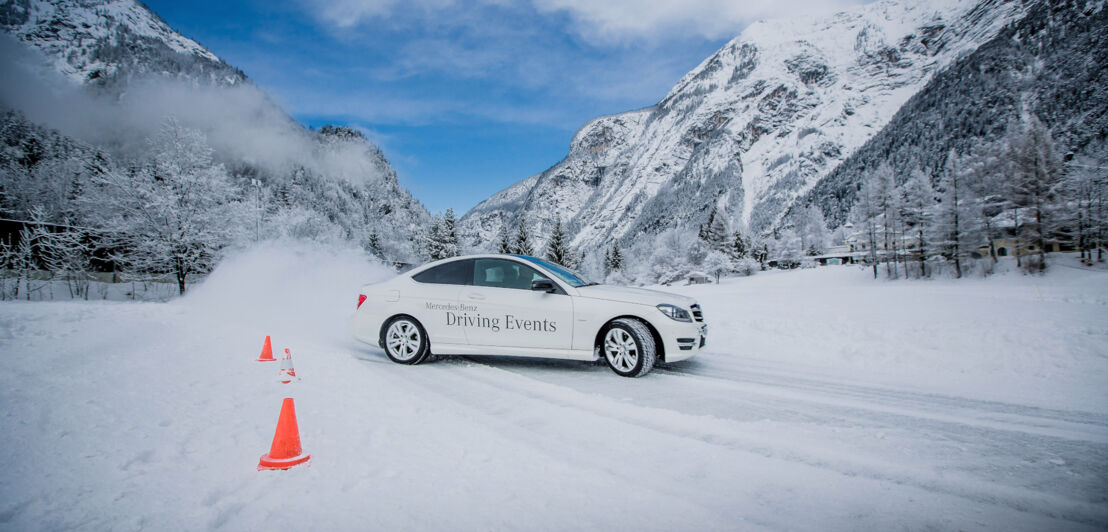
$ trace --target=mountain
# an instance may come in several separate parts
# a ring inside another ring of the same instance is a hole
[[[50,58],[56,70],[76,82],[106,86],[124,82],[129,78],[153,73],[225,85],[246,82],[246,76],[194,41],[172,30],[163,20],[140,3],[130,0],[89,1],[85,0],[10,0],[0,6],[0,26],[19,40]]]
[[[198,43],[174,31],[141,3],[131,0],[11,0],[0,5],[0,27],[20,44],[0,42],[4,69],[12,76],[0,94],[0,107],[10,109],[0,115],[0,139],[7,150],[0,159],[0,214],[25,219],[38,198],[56,207],[47,214],[52,219],[74,212],[75,206],[63,200],[81,172],[64,176],[44,169],[83,165],[93,157],[106,160],[109,167],[127,168],[148,157],[148,141],[168,119],[202,133],[217,162],[225,168],[246,202],[264,208],[276,232],[307,238],[341,238],[368,244],[374,232],[389,260],[413,260],[415,242],[431,216],[402,186],[385,156],[359,131],[330,125],[317,131],[301,127],[241,72]]]
[[[694,229],[705,221],[714,204],[725,214],[731,227],[761,234],[776,224],[789,206],[882,129],[902,106],[944,68],[989,40],[1027,10],[1024,2],[996,0],[943,0],[925,3],[883,0],[830,16],[756,22],[682,78],[656,106],[592,120],[576,133],[566,158],[549,169],[500,192],[471,210],[460,220],[459,231],[467,245],[487,248],[504,224],[514,224],[524,216],[533,235],[547,235],[556,219],[563,220],[577,248],[592,251],[613,240],[631,241],[640,235],[653,235],[669,228]]]
[[[889,163],[896,176],[907,177],[915,167],[926,170],[936,181],[950,150],[965,154],[975,143],[997,141],[1007,135],[1009,125],[1019,121],[1024,113],[1041,117],[1052,129],[1061,154],[1083,154],[1108,164],[1108,68],[1108,11],[1103,0],[1040,2],[1030,7],[1024,17],[940,73],[898,110],[887,126],[797,200],[796,206],[818,205],[832,228],[844,223],[861,183],[873,174],[882,161]]]

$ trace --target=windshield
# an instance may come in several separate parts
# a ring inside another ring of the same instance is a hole
[[[534,263],[540,266],[556,276],[564,282],[575,288],[583,286],[594,285],[598,283],[588,281],[585,277],[578,273],[561,266],[533,257],[521,255],[514,255]]]

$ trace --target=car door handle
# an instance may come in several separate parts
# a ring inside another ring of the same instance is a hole
[[[471,293],[473,294],[468,294],[468,298],[472,300],[479,300],[477,301],[485,300],[485,296],[479,294]]]

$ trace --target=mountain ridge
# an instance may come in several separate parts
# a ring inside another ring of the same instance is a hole
[[[670,228],[695,230],[715,204],[727,217],[730,227],[762,234],[777,222],[792,202],[884,126],[898,109],[938,71],[986,41],[1026,8],[1024,2],[992,0],[970,1],[948,0],[923,6],[885,0],[827,17],[756,22],[688,73],[653,107],[591,119],[575,135],[566,158],[544,171],[493,196],[464,215],[458,229],[468,245],[478,248],[494,240],[501,226],[526,218],[531,235],[547,235],[556,218],[564,223],[577,248],[591,253],[613,241],[626,242]]]

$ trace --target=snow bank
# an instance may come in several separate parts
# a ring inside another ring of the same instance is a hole
[[[1047,276],[1024,275],[1015,268],[1014,259],[1005,259],[998,269],[1004,273],[985,278],[876,281],[869,270],[850,265],[784,272],[770,271],[749,277],[725,279],[721,285],[679,286],[664,288],[700,299],[710,326],[708,356],[698,357],[701,365],[715,358],[714,352],[725,352],[747,364],[776,366],[793,373],[805,372],[867,382],[997,400],[1108,412],[1108,307],[1108,270],[1081,268],[1073,254],[1057,254]]]
[[[349,338],[346,326],[349,315],[355,308],[359,288],[364,284],[381,281],[396,274],[387,267],[373,261],[361,250],[293,240],[262,243],[253,247],[230,253],[205,280],[176,303],[190,310],[226,323],[235,323],[260,335],[281,335],[287,338]]]

